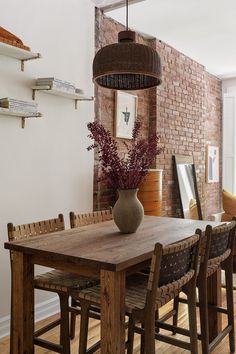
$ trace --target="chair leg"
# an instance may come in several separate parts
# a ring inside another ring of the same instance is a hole
[[[72,312],[71,311],[70,324],[70,339],[73,340],[75,336],[76,320],[76,313]],[[71,301],[71,306],[76,308],[77,304],[76,300],[72,298]]]
[[[232,271],[232,267],[230,262],[226,262],[229,264],[226,264],[225,269],[226,289],[227,306],[228,324],[232,326],[232,329],[229,334],[229,340],[230,352],[233,353],[235,352],[235,342],[234,323],[234,311],[233,292],[233,282]]]
[[[144,332],[141,336],[141,341],[140,354],[145,354],[145,339]],[[141,328],[144,329],[144,326],[142,322],[141,324]]]
[[[70,354],[70,346],[69,327],[69,312],[68,303],[69,297],[66,295],[59,295],[60,304],[61,314],[60,334],[60,344],[62,345],[63,349],[63,354]]]
[[[12,285],[11,287],[11,308],[10,312],[11,310],[10,323],[10,354],[14,353],[13,352],[13,304]]]
[[[159,315],[159,308],[157,308],[155,316],[155,333],[159,333],[160,331],[160,329],[158,325]]]
[[[178,318],[179,304],[179,295],[175,297],[174,300],[173,305],[173,309],[175,312],[175,314],[173,316],[173,322],[172,322],[174,326],[177,326],[178,322]],[[177,332],[173,331],[172,334],[175,335],[176,333]]]
[[[197,354],[198,352],[197,333],[197,326],[196,307],[196,290],[195,285],[194,287],[191,281],[188,285],[188,290],[187,294],[188,302],[188,311],[189,321],[190,339],[190,343],[191,353],[193,354]]]
[[[144,332],[145,350],[145,354],[155,354],[155,310],[154,313],[149,315],[147,315],[144,326]]]
[[[205,354],[209,354],[209,337],[208,316],[208,307],[207,284],[207,280],[202,280],[201,285],[198,289],[199,293],[199,306],[200,316],[201,336],[202,352]]]
[[[129,318],[128,331],[128,339],[127,354],[133,354],[134,335],[135,320],[133,315],[131,314]]]
[[[89,315],[90,303],[87,301],[80,301],[81,309],[80,329],[79,351],[79,354],[86,354],[87,348],[88,327],[89,321]]]

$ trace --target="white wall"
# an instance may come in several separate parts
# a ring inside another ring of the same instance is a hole
[[[223,93],[227,93],[228,91],[228,93],[233,90],[235,91],[236,89],[236,78],[229,78],[231,79],[226,79],[222,81],[222,91]]]
[[[223,101],[223,188],[232,193],[236,194],[236,145],[235,141],[236,133],[236,78],[233,78],[222,81]]]
[[[8,251],[4,249],[3,244],[7,239],[6,226],[8,222],[19,224],[55,217],[58,213],[63,212],[68,227],[68,211],[73,210],[79,212],[92,210],[93,170],[93,153],[85,150],[89,143],[87,137],[88,133],[86,123],[94,119],[94,102],[80,102],[77,112],[74,108],[74,102],[60,97],[40,93],[36,96],[40,110],[44,114],[42,119],[27,119],[25,130],[21,129],[21,120],[17,118],[0,116],[0,230],[1,240],[0,257],[1,261],[0,272],[0,325],[9,313],[10,297],[10,272]],[[4,3],[4,11],[0,11],[0,25],[18,36],[35,52],[41,52],[43,59],[25,63],[25,72],[20,72],[20,63],[14,59],[0,56],[0,97],[12,97],[20,99],[31,100],[31,88],[34,78],[52,76],[74,82],[79,87],[85,90],[89,95],[93,95],[92,72],[92,61],[94,53],[94,6],[90,0],[57,0],[43,1],[21,0],[9,0]],[[39,303],[49,298],[41,293],[36,300]]]

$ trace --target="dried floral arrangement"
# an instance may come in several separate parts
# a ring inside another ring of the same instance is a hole
[[[99,160],[101,164],[103,179],[106,179],[108,186],[114,189],[136,189],[140,184],[146,175],[156,156],[163,152],[163,148],[158,145],[160,138],[158,134],[153,134],[147,139],[139,138],[142,125],[140,121],[136,121],[134,127],[132,134],[132,142],[130,147],[125,141],[124,144],[127,150],[126,157],[120,158],[117,143],[112,137],[110,131],[106,130],[103,125],[95,121],[87,125],[88,129],[91,133],[87,136],[93,140],[94,140],[94,144],[90,145],[87,150],[98,149]]]

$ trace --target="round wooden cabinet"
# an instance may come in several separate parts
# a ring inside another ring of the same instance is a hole
[[[138,197],[144,208],[144,211],[145,215],[162,216],[162,174],[163,170],[157,169],[150,169],[145,179],[141,185],[139,187]]]

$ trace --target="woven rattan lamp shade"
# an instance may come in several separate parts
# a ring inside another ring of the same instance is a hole
[[[138,90],[145,89],[157,86],[161,83],[161,62],[159,54],[155,50],[148,46],[136,43],[135,42],[135,33],[131,31],[123,31],[119,33],[119,42],[114,44],[108,45],[99,50],[94,58],[93,67],[93,80],[100,86],[111,89],[122,90]]]

